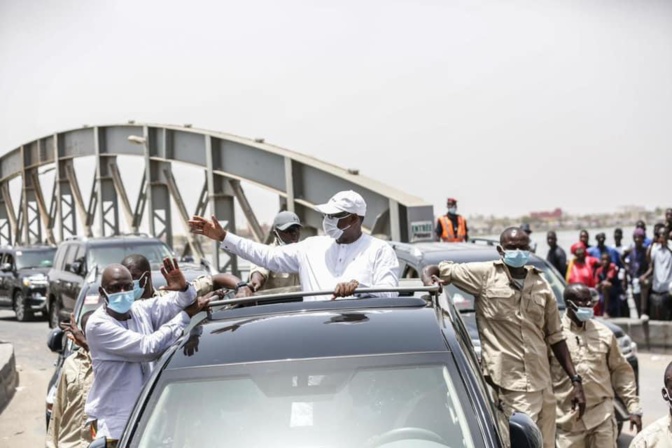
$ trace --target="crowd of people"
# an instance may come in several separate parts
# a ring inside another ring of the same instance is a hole
[[[607,235],[602,232],[595,234],[595,244],[591,245],[589,230],[580,230],[577,241],[570,248],[571,259],[559,244],[556,231],[549,231],[546,236],[548,247],[547,260],[570,284],[581,283],[598,291],[600,300],[594,307],[595,315],[605,317],[631,317],[646,320],[672,320],[672,300],[670,290],[672,286],[672,207],[665,211],[664,221],[655,224],[652,238],[648,237],[646,223],[641,220],[636,222],[632,237],[634,242],[626,247],[623,243],[623,229],[615,228],[613,236],[613,245],[607,245]],[[469,242],[467,219],[457,213],[457,199],[450,197],[447,201],[447,214],[438,217],[435,228],[435,240],[446,242]],[[529,237],[532,232],[530,225],[524,222],[520,227]],[[530,251],[535,253],[538,245],[530,239]],[[635,313],[631,313],[629,297],[633,300]]]
[[[571,284],[579,283],[598,290],[600,299],[594,308],[595,315],[606,317],[631,317],[646,320],[672,320],[672,299],[670,293],[672,285],[672,209],[667,209],[665,216],[666,220],[654,226],[653,239],[647,236],[646,222],[641,221],[637,222],[633,231],[633,243],[627,247],[622,244],[624,230],[616,228],[613,236],[614,246],[606,245],[607,237],[604,233],[595,234],[595,245],[590,246],[590,236],[588,230],[580,230],[578,237],[578,241],[571,246],[570,251],[572,258],[568,261],[565,250],[558,245],[556,232],[550,231],[546,234],[549,248],[546,259]],[[630,311],[629,296],[633,301],[635,314]]]
[[[650,295],[640,303],[654,316],[656,298],[666,280],[660,270],[671,258],[667,256],[669,231],[663,227],[656,232],[657,239],[646,246],[646,234],[636,229],[637,238],[630,248],[607,247],[605,235],[597,235],[597,245],[590,248],[588,233],[582,231],[569,264],[553,233],[549,232],[549,261],[570,280],[564,293],[567,311],[561,317],[554,293],[539,271],[528,264],[531,249],[530,228],[511,227],[502,232],[497,249],[501,258],[496,261],[460,264],[447,262],[425,268],[421,275],[425,285],[452,283],[476,296],[476,316],[482,347],[482,373],[495,393],[497,405],[504,413],[526,412],[541,429],[544,447],[615,447],[617,435],[613,401],[617,395],[626,404],[632,428],[642,429],[642,411],[637,392],[634,372],[621,353],[613,332],[593,318],[593,306],[615,314],[610,294],[621,272],[636,273],[643,292],[646,279],[651,279]],[[207,309],[218,288],[236,289],[239,296],[248,296],[269,288],[299,288],[305,291],[333,291],[331,299],[352,296],[361,287],[392,289],[398,286],[398,261],[390,244],[362,232],[367,202],[355,191],[341,191],[315,209],[323,215],[323,235],[300,240],[301,222],[293,212],[281,212],[273,223],[274,241],[270,244],[257,243],[226,231],[216,218],[193,217],[189,222],[191,232],[218,241],[221,249],[255,263],[248,283],[226,273],[209,280],[187,283],[175,260],[166,259],[161,270],[167,284],[160,293],[153,288],[149,263],[138,254],[103,269],[99,293],[103,303],[96,311],[83,317],[79,327],[72,321],[64,327],[80,349],[64,362],[46,445],[58,447],[80,446],[97,437],[106,437],[108,447],[116,447],[136,400],[161,354],[183,334],[192,316]],[[641,432],[632,443],[635,448],[670,446],[659,442],[672,440],[672,365],[665,372],[663,398],[671,407],[670,415]],[[467,221],[455,214],[456,200],[449,200],[449,216],[437,224],[437,235],[445,235],[454,241],[468,238]],[[590,287],[598,288],[605,298],[596,305]],[[377,297],[395,297],[394,292],[380,292]],[[316,295],[305,300],[326,300]]]

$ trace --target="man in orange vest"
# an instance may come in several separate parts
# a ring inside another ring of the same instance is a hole
[[[466,219],[456,213],[457,209],[457,200],[453,198],[447,198],[447,206],[448,210],[447,214],[439,217],[436,225],[435,232],[438,240],[445,242],[464,242],[468,241],[468,231]]]

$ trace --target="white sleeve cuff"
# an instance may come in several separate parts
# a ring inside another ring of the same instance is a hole
[[[183,330],[186,326],[190,325],[189,324],[191,319],[188,314],[184,311],[182,311],[177,315],[181,318],[180,319],[179,323],[181,324]]]
[[[238,244],[242,238],[230,232],[227,232],[225,238],[220,244],[220,249],[227,251],[231,251],[237,248]]]
[[[195,286],[190,282],[189,281],[187,291],[180,291],[179,294],[181,300],[180,301],[181,303],[185,303],[188,305],[192,303],[193,303],[197,296],[197,292]]]

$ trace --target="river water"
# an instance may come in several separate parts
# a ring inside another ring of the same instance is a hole
[[[560,231],[556,231],[559,246],[565,250],[569,259],[571,258],[570,249],[571,245],[579,241],[579,230],[564,230]],[[537,243],[537,247],[536,254],[545,259],[548,252],[548,245],[546,241],[546,232],[534,232],[533,228],[533,232],[530,236],[533,241]],[[606,228],[591,228],[587,229],[590,234],[590,245],[596,245],[595,235],[599,233],[604,232],[606,236],[606,245],[614,247],[614,241],[613,236],[615,227],[608,227]],[[624,237],[622,243],[626,248],[633,242],[632,235],[634,228],[622,228]],[[482,238],[499,239],[499,235],[487,235]],[[651,232],[647,230],[647,237],[650,237]]]

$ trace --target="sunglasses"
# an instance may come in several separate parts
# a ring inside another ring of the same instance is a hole
[[[323,216],[329,219],[342,219],[351,215],[351,213],[347,212],[339,212],[341,213],[333,214],[326,214]]]

